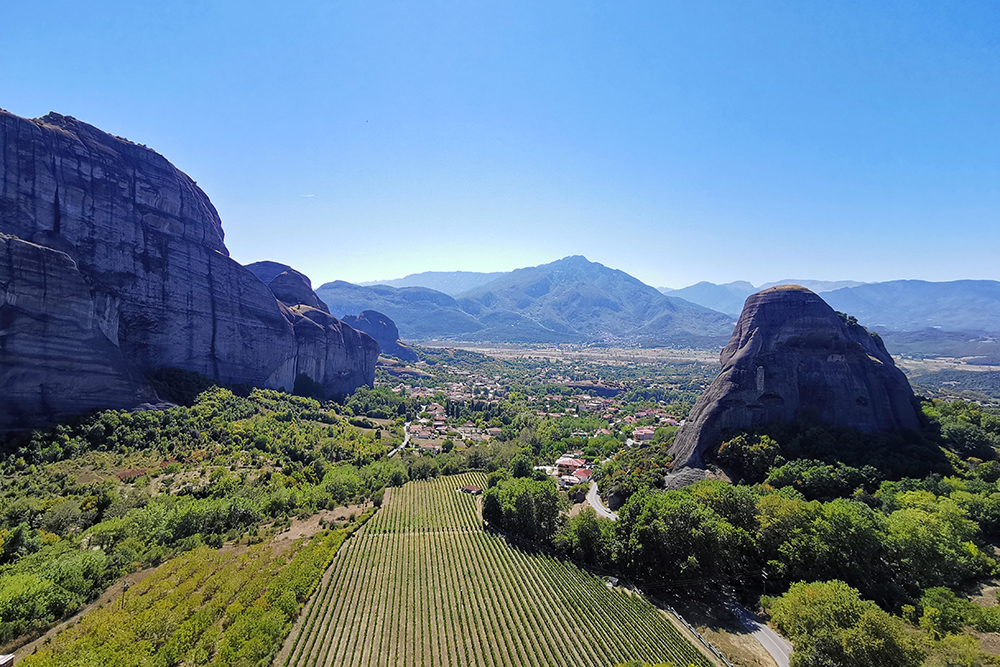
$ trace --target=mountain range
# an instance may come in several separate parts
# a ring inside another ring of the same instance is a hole
[[[408,287],[424,287],[444,293],[451,296],[456,296],[464,292],[486,284],[506,273],[507,272],[481,272],[459,271],[446,272],[434,271],[428,271],[409,275],[402,278],[379,281],[361,282],[360,286],[371,286],[382,285],[399,288]]]
[[[967,280],[947,282],[908,280],[868,283],[855,281],[783,280],[756,286],[744,280],[723,284],[701,282],[681,289],[653,288],[627,274],[575,256],[545,265],[497,273],[457,272],[424,272],[366,287],[338,281],[321,286],[317,291],[338,315],[354,314],[369,307],[386,313],[398,323],[404,339],[442,338],[507,342],[575,342],[618,341],[644,344],[691,345],[702,341],[709,347],[740,313],[747,297],[774,285],[798,284],[820,294],[833,309],[852,315],[871,330],[879,332],[894,353],[921,356],[965,356],[996,357],[1000,350],[1000,282]]]
[[[834,290],[858,286],[864,284],[856,281],[828,281],[787,279],[761,285],[756,287],[747,281],[737,281],[724,284],[717,284],[704,281],[681,289],[659,288],[664,294],[685,299],[712,309],[738,317],[748,296],[771,287],[781,285],[799,285],[817,293],[829,292]]]
[[[335,280],[315,290],[335,315],[347,316],[370,308],[386,314],[396,323],[404,340],[437,338],[516,343],[605,343],[713,347],[724,343],[731,332],[734,318],[682,299],[668,296],[624,272],[595,263],[580,256],[572,256],[547,264],[503,273],[489,281],[454,296],[423,287],[362,286]]]

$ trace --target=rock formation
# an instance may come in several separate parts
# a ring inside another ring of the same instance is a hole
[[[296,305],[288,309],[294,328],[297,347],[296,358],[296,375],[303,373],[322,384],[327,397],[343,396],[363,384],[372,385],[379,350],[379,344],[368,334],[358,331],[326,312],[306,305]]]
[[[132,407],[141,402],[156,400],[155,394],[138,371],[106,336],[87,281],[73,260],[66,253],[0,234],[0,387],[0,428],[32,424],[37,418],[58,419],[99,407]]]
[[[352,327],[368,334],[377,342],[383,354],[396,357],[403,361],[415,362],[419,359],[414,351],[400,342],[398,329],[393,321],[387,316],[377,311],[371,310],[366,310],[357,316],[345,316],[342,320]]]
[[[228,256],[220,219],[208,198],[193,181],[154,151],[108,134],[73,118],[54,114],[30,121],[0,110],[0,232],[20,239],[8,239],[6,263],[15,287],[5,284],[6,297],[0,308],[0,371],[5,379],[4,393],[20,396],[15,409],[0,412],[0,430],[44,423],[55,416],[92,407],[129,407],[145,401],[149,390],[140,374],[169,365],[195,371],[222,382],[291,388],[297,371],[297,342],[290,314],[259,279]],[[32,374],[16,372],[27,360],[7,344],[16,339],[16,350],[38,349]],[[372,382],[374,358],[344,372]],[[81,396],[102,383],[107,388],[89,402]],[[33,317],[52,326],[32,329],[26,323]],[[22,287],[45,298],[21,299]],[[80,360],[93,360],[88,371]]]
[[[300,304],[309,306],[327,313],[330,312],[327,306],[316,294],[312,289],[310,278],[289,266],[271,261],[263,261],[247,265],[246,268],[256,275],[270,290],[279,301],[290,307]]]
[[[350,326],[330,314],[326,304],[312,291],[310,278],[289,266],[270,261],[252,263],[246,267],[263,282],[283,305],[286,317],[293,325],[297,349],[295,374],[304,373],[313,380],[321,383],[328,397],[346,394],[362,384],[371,384],[376,360],[380,352],[380,342],[363,328]]]
[[[905,375],[895,365],[880,339],[857,324],[847,322],[813,292],[798,286],[774,287],[749,296],[730,340],[721,354],[722,371],[697,402],[671,449],[676,468],[702,466],[702,455],[717,444],[726,433],[780,420],[789,421],[802,417],[814,418],[824,423],[872,433],[919,428],[916,401]]]

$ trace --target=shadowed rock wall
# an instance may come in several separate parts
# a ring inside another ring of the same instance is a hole
[[[896,366],[879,338],[857,325],[849,325],[815,293],[796,285],[771,288],[749,296],[731,338],[721,354],[722,371],[697,402],[670,450],[676,467],[701,467],[704,452],[718,443],[725,433],[779,420],[790,421],[807,415],[827,424],[847,427],[869,433],[919,428],[916,400],[905,376]]]
[[[92,326],[120,356],[96,375],[110,381],[106,404],[95,399],[94,407],[124,407],[142,402],[148,390],[139,373],[168,365],[196,371],[223,382],[291,389],[295,374],[297,347],[292,321],[264,283],[228,256],[220,219],[204,191],[157,152],[107,134],[74,118],[53,114],[31,121],[0,110],[0,232],[63,254],[71,261],[47,261],[39,264],[32,285],[74,284],[72,311],[79,315],[89,293]],[[11,384],[4,385],[22,397],[17,419],[0,413],[0,429],[46,422],[46,415],[71,411],[81,404],[72,383],[57,391],[63,375],[77,372],[69,361],[76,346],[82,359],[97,353],[91,336],[59,338],[63,333],[37,330],[38,345],[61,344],[65,353],[37,356],[37,370],[30,377],[10,371],[23,359],[0,350],[0,370]],[[42,317],[42,311],[21,305],[16,318]],[[122,388],[131,382],[138,390],[130,402]],[[14,279],[22,279],[20,268],[7,262]],[[0,321],[0,338],[7,339],[10,329]],[[18,334],[21,349],[29,336],[24,328]]]
[[[138,371],[106,336],[88,284],[72,259],[66,253],[0,234],[0,388],[0,428],[28,427],[40,419],[53,420],[101,407],[133,407],[139,403],[157,399]]]
[[[416,362],[418,358],[417,354],[410,348],[400,343],[398,329],[393,321],[388,316],[373,310],[366,310],[357,316],[344,316],[344,321],[355,329],[365,332],[374,338],[378,344],[382,353],[399,358],[403,361]]]

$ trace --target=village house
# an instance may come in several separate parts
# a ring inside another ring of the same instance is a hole
[[[634,429],[633,436],[633,440],[645,441],[649,441],[653,440],[655,433],[655,428],[651,426],[639,426]]]
[[[572,475],[576,470],[584,465],[585,461],[581,459],[573,458],[561,458],[556,461],[556,466],[560,475]]]

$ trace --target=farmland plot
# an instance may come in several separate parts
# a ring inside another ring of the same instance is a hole
[[[298,629],[287,640],[283,666],[343,665],[376,667],[415,666],[429,667],[610,666],[633,658],[650,662],[675,661],[678,665],[708,665],[712,664],[682,636],[659,611],[643,599],[606,586],[602,580],[553,557],[516,548],[483,529],[476,497],[456,491],[466,483],[485,487],[485,475],[469,474],[411,483],[387,493],[383,509],[337,554],[325,579],[306,607]]]

